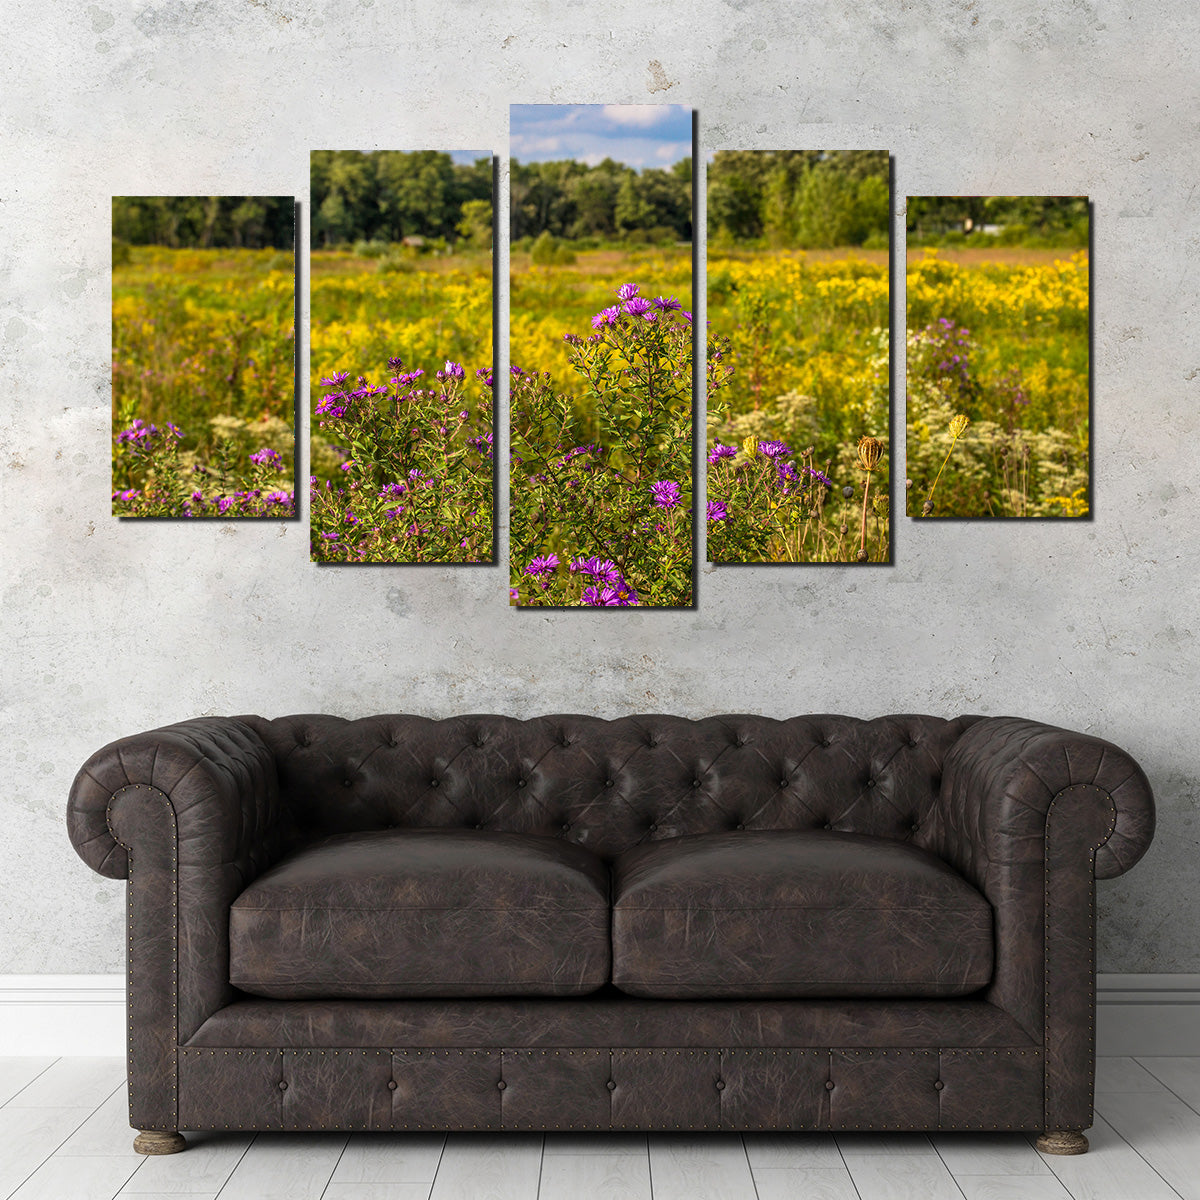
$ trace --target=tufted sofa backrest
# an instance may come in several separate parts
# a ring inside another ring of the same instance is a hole
[[[477,828],[558,836],[575,841],[607,859],[645,840],[738,829],[832,829],[906,840],[927,848],[935,844],[932,817],[947,750],[976,717],[891,716],[870,720],[823,715],[781,719],[731,714],[695,720],[665,715],[642,715],[611,719],[559,714],[524,720],[492,715],[431,719],[406,714],[350,720],[326,715],[298,715],[274,719],[246,717],[276,756],[281,798],[302,838],[385,828]]]

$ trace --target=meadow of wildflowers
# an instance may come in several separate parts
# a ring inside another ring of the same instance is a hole
[[[175,249],[114,243],[112,322],[113,447],[112,502],[114,515],[130,517],[294,517],[294,259],[291,250]]]
[[[910,252],[907,274],[907,434],[908,514],[927,517],[1083,517],[1090,511],[1089,428],[1088,262],[1086,252],[992,251],[983,258],[929,249]]]
[[[714,562],[890,562],[889,461],[886,444],[890,423],[887,251],[823,252],[711,246],[708,258],[708,316],[711,333],[729,341],[724,364],[729,377],[720,399],[708,408],[707,523],[708,559]]]
[[[510,601],[520,606],[673,607],[692,604],[692,316],[677,297],[629,281],[616,287],[590,319],[591,333],[564,332],[570,378],[567,388],[550,372],[510,365],[511,497]],[[721,385],[719,356],[709,374],[711,389]],[[578,415],[580,393],[591,405],[583,420]]]

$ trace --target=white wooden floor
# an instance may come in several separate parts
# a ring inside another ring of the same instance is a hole
[[[189,1134],[190,1150],[177,1155],[147,1159],[132,1152],[121,1059],[108,1058],[0,1059],[0,1197],[24,1200],[104,1200],[187,1196],[197,1200],[575,1200],[1066,1200],[1200,1200],[1200,1058],[1100,1059],[1091,1153],[1077,1157],[1041,1157],[1023,1135],[960,1136],[692,1135],[505,1136]]]

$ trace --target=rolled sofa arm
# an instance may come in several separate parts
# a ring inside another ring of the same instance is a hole
[[[1095,1050],[1095,879],[1116,877],[1134,865],[1147,849],[1154,833],[1154,798],[1144,773],[1129,755],[1101,739],[1018,718],[982,718],[968,727],[946,756],[931,848],[965,875],[988,898],[994,913],[995,961],[993,980],[983,997],[1007,1012],[1042,1042],[1044,1059],[1044,1129],[1078,1131],[1092,1123]]]
[[[128,880],[127,997],[131,1124],[142,1130],[178,1129],[177,1050],[205,1020],[235,997],[229,981],[228,913],[233,900],[281,854],[287,829],[273,755],[246,718],[199,718],[119,740],[94,754],[79,771],[70,793],[67,830],[80,857],[101,874]]]
[[[1113,818],[1095,852],[1095,879],[1114,878],[1131,868],[1147,850],[1153,835],[1155,820],[1152,790],[1139,765],[1126,753],[1105,740],[1021,718],[985,717],[970,725],[952,747],[945,761],[938,809],[940,854],[980,880],[989,867],[1004,862],[1043,860],[1047,818],[1056,799],[1073,789],[1090,788],[1097,804],[1109,809]]]

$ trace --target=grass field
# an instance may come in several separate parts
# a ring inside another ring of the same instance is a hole
[[[280,489],[290,489],[294,430],[294,255],[276,250],[177,250],[148,246],[125,248],[113,271],[112,298],[113,351],[114,486],[140,493],[143,500],[157,494],[163,515],[188,515],[166,512],[165,460],[145,453],[134,462],[119,434],[139,421],[139,428],[176,426],[180,434],[171,447],[171,472],[198,474],[206,470],[206,490],[236,489],[252,472],[243,459],[265,447],[275,450],[287,466],[272,480]]]
[[[913,483],[908,499],[909,515],[958,516],[1084,516],[1089,510],[1089,270],[1086,252],[992,249],[975,251],[911,251],[907,263],[907,472]],[[955,416],[968,418],[964,431],[956,438],[948,429]]]

